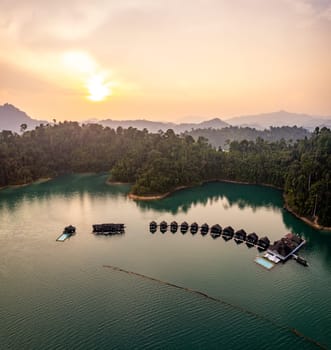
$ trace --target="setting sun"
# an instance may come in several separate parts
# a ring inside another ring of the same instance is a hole
[[[103,77],[99,75],[95,75],[90,78],[87,83],[87,88],[89,92],[89,94],[87,97],[89,100],[97,102],[102,101],[106,99],[106,97],[110,96],[112,93],[110,86],[111,84],[110,82],[106,82]]]

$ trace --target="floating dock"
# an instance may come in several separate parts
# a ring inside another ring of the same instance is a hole
[[[125,225],[123,224],[108,223],[106,224],[98,224],[92,225],[92,230],[94,234],[98,235],[102,234],[103,235],[124,234],[125,232]]]
[[[268,260],[263,257],[258,256],[258,257],[255,258],[254,261],[261,266],[269,270],[273,268],[275,265],[276,264]]]
[[[62,233],[56,240],[56,241],[63,242],[70,237],[71,237],[71,235],[67,233]]]
[[[63,232],[56,240],[56,241],[61,242],[63,242],[69,238],[76,233],[76,228],[74,226],[70,225],[64,228]]]

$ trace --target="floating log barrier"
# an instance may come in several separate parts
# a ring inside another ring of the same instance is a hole
[[[253,233],[248,234],[246,238],[246,245],[250,248],[257,244],[258,238],[257,234],[253,232]]]
[[[264,251],[268,249],[270,244],[270,240],[266,236],[261,238],[257,241],[257,246],[259,251]]]
[[[93,231],[94,234],[99,235],[99,234],[106,235],[119,234],[123,234],[125,231],[125,225],[123,224],[108,223],[106,224],[98,224],[92,225]]]
[[[212,226],[210,230],[210,233],[213,238],[217,238],[221,235],[222,231],[222,227],[218,224],[216,224]]]
[[[205,223],[205,224],[202,225],[200,229],[201,234],[204,235],[208,234],[209,229],[209,225]]]
[[[176,221],[172,221],[174,222],[171,222],[170,226],[170,230],[172,233],[176,233],[178,229],[178,223]]]
[[[190,227],[190,230],[191,234],[196,234],[198,231],[199,227],[197,223],[192,223]]]
[[[247,235],[245,231],[246,230],[241,229],[237,231],[236,231],[234,235],[234,239],[237,244],[239,244],[243,243],[246,239],[246,235]]]
[[[102,265],[103,268],[107,268],[117,272],[123,273],[153,282],[181,290],[223,305],[225,307],[233,309],[245,314],[256,319],[259,319],[283,331],[287,331],[308,343],[310,343],[318,348],[323,350],[327,350],[327,347],[312,338],[305,335],[296,329],[288,326],[280,324],[271,317],[270,318],[262,314],[259,314],[254,311],[247,309],[246,307],[234,304],[221,298],[210,295],[204,292],[179,285],[152,277],[136,272],[128,270],[122,269],[122,268],[110,265]]]
[[[188,223],[187,222],[183,222],[180,227],[180,230],[182,234],[184,234],[188,231],[189,227]]]
[[[155,233],[157,230],[157,223],[154,221],[153,220],[150,224],[150,231],[151,233]]]
[[[167,226],[168,228],[167,222],[163,221],[160,223],[160,229],[161,233],[165,233],[167,230]]]

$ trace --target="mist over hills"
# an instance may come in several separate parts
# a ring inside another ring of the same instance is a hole
[[[180,123],[153,121],[140,119],[134,120],[114,120],[110,119],[96,120],[86,120],[81,123],[96,123],[113,128],[121,127],[124,128],[133,127],[139,129],[146,129],[151,132],[157,132],[161,130],[173,129],[176,133],[180,133],[194,129],[220,129],[231,126],[248,127],[263,130],[271,127],[294,126],[302,127],[311,131],[317,127],[321,127],[325,126],[331,129],[331,117],[325,117],[313,116],[306,114],[290,113],[286,111],[275,112],[253,115],[241,116],[228,119],[226,121],[216,118],[198,123]],[[10,104],[7,103],[0,107],[0,130],[9,130],[19,132],[21,124],[26,123],[30,130],[41,124],[46,124],[50,122],[43,120],[37,120],[30,117],[25,112]]]
[[[326,117],[314,116],[306,114],[291,113],[286,111],[281,111],[276,112],[253,115],[242,116],[231,118],[226,120],[230,125],[235,126],[246,126],[258,129],[264,129],[268,128],[272,126],[276,127],[287,126],[295,126],[302,127],[306,129],[311,131],[315,129],[315,127],[331,127],[331,117]]]
[[[145,128],[151,132],[157,132],[161,130],[165,131],[169,129],[173,129],[176,133],[180,133],[194,129],[200,128],[203,129],[208,128],[221,129],[230,125],[218,118],[215,118],[210,120],[204,121],[200,123],[183,123],[159,122],[144,120],[127,120],[121,121],[108,119],[99,121],[97,122],[105,126],[107,126],[115,129],[120,126],[124,128],[133,127],[139,129],[143,129]]]

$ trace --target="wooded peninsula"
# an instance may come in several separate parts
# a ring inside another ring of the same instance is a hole
[[[0,187],[30,183],[39,179],[53,177],[67,173],[92,172],[101,172],[110,171],[110,180],[117,182],[129,182],[133,184],[131,191],[135,196],[156,196],[173,191],[178,188],[198,185],[206,181],[223,180],[269,185],[282,189],[286,204],[295,214],[326,227],[331,227],[331,132],[328,128],[317,129],[308,137],[295,141],[283,138],[275,141],[265,140],[258,136],[255,140],[229,141],[227,151],[212,146],[204,136],[197,136],[195,140],[190,133],[177,135],[170,129],[165,132],[149,133],[146,129],[140,130],[133,128],[124,129],[120,127],[116,130],[96,124],[80,125],[76,122],[62,122],[57,124],[41,125],[32,130],[25,131],[21,134],[5,131],[0,132]]]

